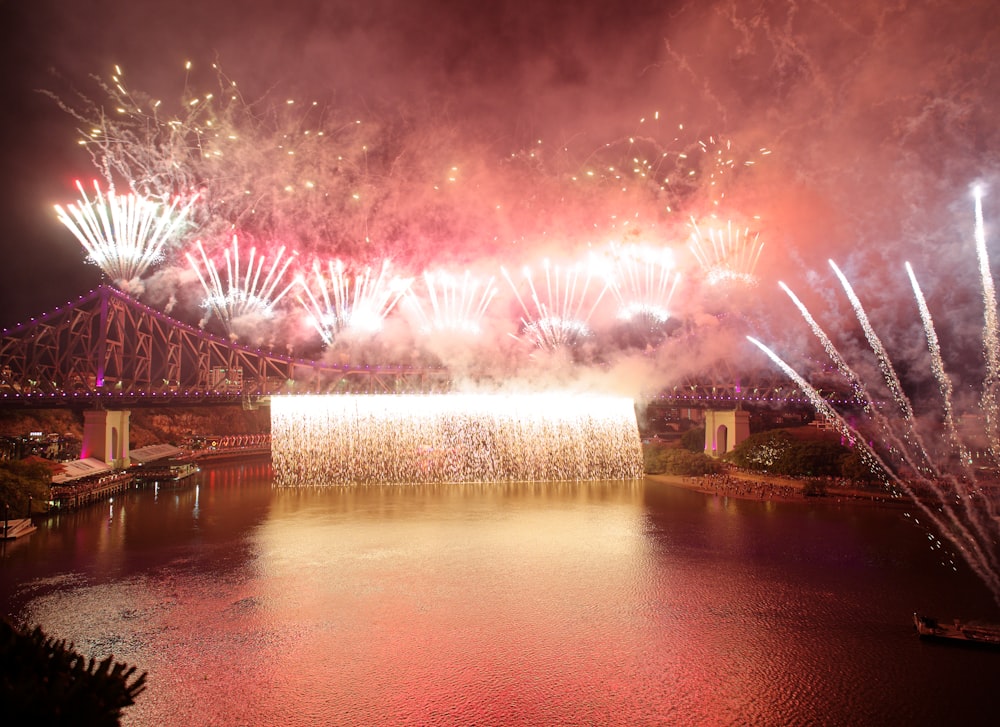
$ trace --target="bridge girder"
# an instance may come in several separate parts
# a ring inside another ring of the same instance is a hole
[[[79,299],[19,326],[0,332],[0,400],[26,402],[30,399],[98,400],[103,396],[119,400],[164,399],[171,393],[186,398],[235,398],[283,393],[343,391],[374,393],[425,390],[442,387],[449,377],[445,369],[339,364],[298,359],[235,343],[177,321],[109,286],[101,286]]]
[[[19,326],[0,331],[0,405],[57,406],[77,402],[108,406],[137,406],[162,403],[247,402],[279,393],[410,393],[448,391],[452,380],[444,368],[339,364],[294,358],[239,344],[175,320],[109,286],[101,286],[76,300]],[[747,404],[796,406],[808,404],[793,384],[778,375],[754,374],[754,384],[741,386],[734,371],[705,371],[707,384],[692,380],[662,391],[652,400],[675,406],[704,408]],[[831,392],[828,398],[835,402],[839,394]]]

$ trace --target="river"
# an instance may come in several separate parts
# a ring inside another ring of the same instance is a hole
[[[0,600],[5,615],[20,624],[37,624],[97,659],[110,654],[149,673],[147,689],[125,713],[126,725],[995,725],[1000,653],[920,641],[909,620],[914,609],[943,617],[997,617],[993,599],[967,568],[948,566],[926,533],[899,509],[829,503],[787,504],[727,499],[652,481],[530,484],[273,489],[269,464],[251,462],[208,468],[182,488],[136,490],[103,505],[49,517],[30,538],[2,545]]]

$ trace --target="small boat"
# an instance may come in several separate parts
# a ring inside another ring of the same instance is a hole
[[[200,472],[200,467],[195,463],[191,461],[186,461],[171,465],[171,472],[174,481],[180,481]]]
[[[995,624],[976,621],[970,621],[966,622],[956,619],[950,624],[941,622],[934,618],[913,613],[913,619],[915,628],[919,636],[924,637],[942,639],[971,644],[977,644],[993,646],[1000,646],[1000,624]]]
[[[195,462],[188,459],[178,459],[142,466],[135,469],[135,475],[137,480],[144,483],[156,482],[165,484],[178,483],[200,472],[200,466]]]

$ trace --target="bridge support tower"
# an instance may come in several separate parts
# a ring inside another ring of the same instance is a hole
[[[731,451],[739,444],[749,437],[749,412],[740,409],[735,410],[706,410],[705,415],[705,454],[714,457],[719,458]]]
[[[84,427],[81,458],[93,457],[117,469],[127,468],[130,464],[129,433],[130,411],[89,410],[84,412]]]

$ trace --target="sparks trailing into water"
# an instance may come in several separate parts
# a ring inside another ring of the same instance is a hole
[[[317,487],[357,484],[493,482],[634,479],[642,476],[642,456],[633,401],[629,398],[562,392],[537,392],[528,394],[354,395],[277,396],[271,399],[272,451],[276,481],[280,486]]]
[[[421,277],[422,287],[410,286],[406,292],[407,308],[412,314],[420,331],[427,333],[440,332],[478,335],[481,331],[481,322],[490,304],[498,293],[493,278],[483,280],[474,276],[467,270],[461,276],[442,271],[426,271]]]
[[[282,281],[295,255],[285,256],[285,246],[279,247],[265,274],[266,255],[258,255],[255,247],[251,247],[244,270],[242,266],[238,238],[234,236],[230,247],[223,250],[225,277],[224,282],[217,266],[211,262],[201,242],[195,243],[200,256],[200,263],[189,253],[185,254],[204,289],[205,295],[203,306],[210,312],[218,316],[230,334],[234,333],[234,325],[239,319],[247,317],[271,317],[277,304],[293,286],[294,281],[281,288]]]
[[[94,196],[90,197],[78,180],[76,184],[82,199],[63,208],[60,204],[55,206],[57,217],[74,235],[82,245],[91,259],[119,288],[128,291],[151,266],[162,260],[165,246],[178,240],[184,230],[188,213],[196,198],[192,198],[183,204],[176,198],[169,204],[162,204],[136,194],[118,195],[112,190],[102,191],[98,182],[94,181]]]
[[[597,277],[592,265],[578,264],[565,267],[554,266],[546,259],[542,264],[544,275],[544,286],[538,288],[529,267],[523,268],[523,275],[529,295],[530,305],[526,302],[517,285],[505,268],[500,268],[523,311],[521,322],[522,334],[537,347],[550,349],[576,345],[591,333],[589,321],[609,286],[604,278],[596,295],[592,294],[592,283]]]
[[[763,247],[758,234],[749,229],[735,226],[731,220],[723,224],[713,219],[705,220],[699,223],[692,218],[690,225],[692,229],[689,246],[710,284],[734,282],[750,285],[757,285],[755,272]]]
[[[385,318],[392,310],[409,286],[409,281],[391,274],[391,264],[387,259],[378,268],[377,275],[370,266],[353,273],[341,259],[328,261],[325,274],[320,261],[314,261],[311,278],[299,277],[297,280],[301,294],[297,297],[307,313],[310,321],[327,345],[332,344],[339,335],[348,331],[364,334],[376,333],[382,329]]]
[[[934,321],[910,263],[904,265],[914,293],[941,402],[940,425],[945,429],[945,437],[923,437],[913,408],[889,356],[847,278],[831,260],[831,266],[848,297],[878,365],[894,409],[888,411],[874,402],[870,389],[840,353],[803,304],[782,284],[838,369],[848,381],[865,415],[860,423],[849,422],[824,399],[815,388],[767,346],[754,338],[749,338],[800,387],[820,414],[854,443],[873,470],[883,473],[890,487],[911,498],[923,517],[965,560],[1000,602],[1000,520],[995,482],[987,484],[980,479],[984,471],[1000,472],[1000,444],[997,432],[997,391],[1000,357],[994,284],[988,261],[982,215],[981,190],[975,190],[975,239],[983,290],[984,316],[983,347],[986,371],[982,386],[979,410],[965,421],[982,422],[981,432],[960,426],[954,407],[952,381],[946,373]],[[975,463],[971,438],[980,439],[985,447],[984,460]]]

